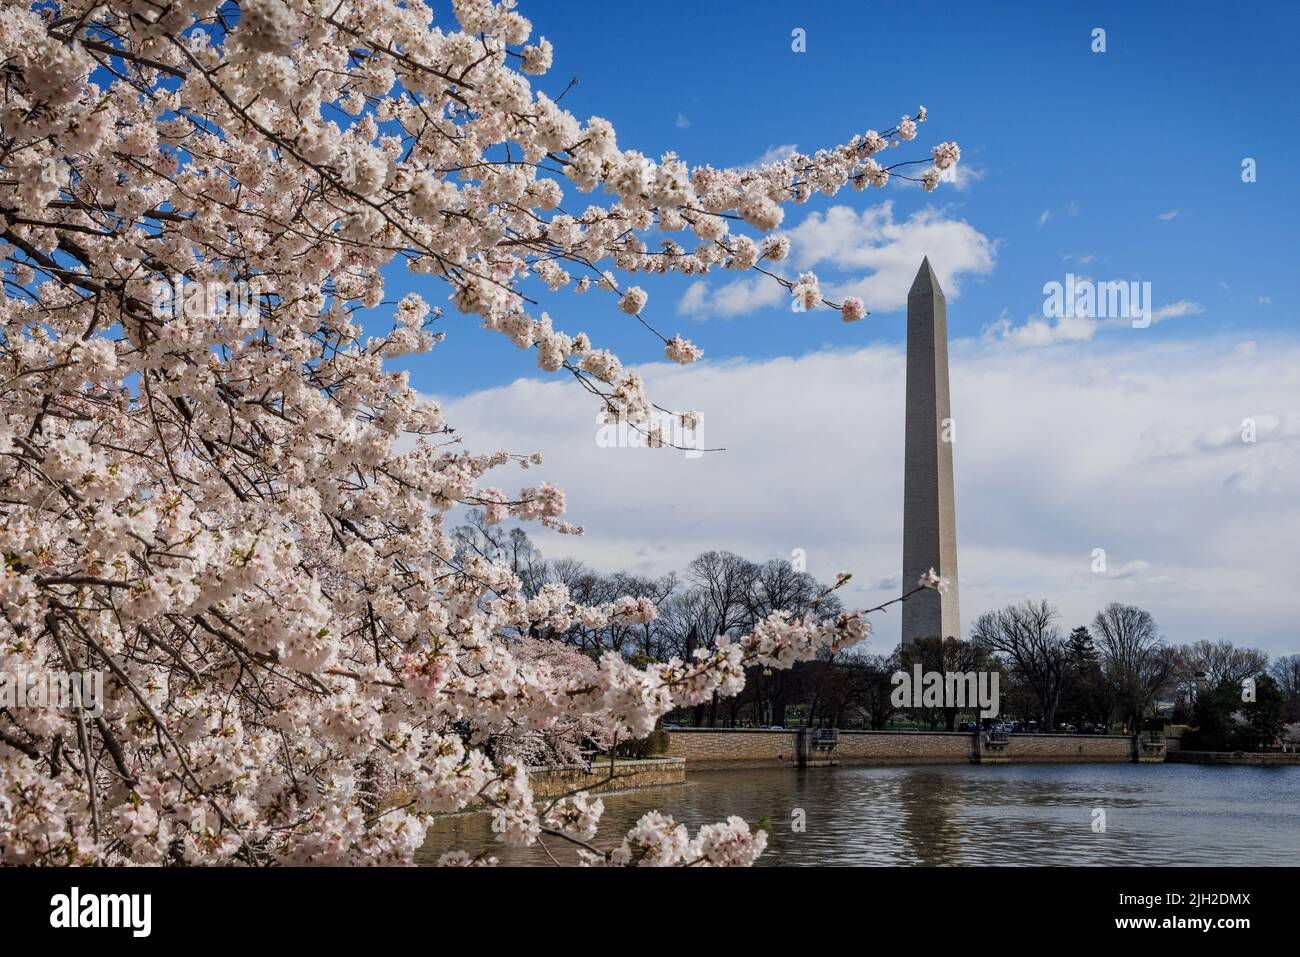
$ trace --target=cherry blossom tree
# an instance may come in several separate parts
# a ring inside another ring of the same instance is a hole
[[[601,803],[580,792],[537,808],[520,761],[491,761],[482,745],[497,733],[545,733],[563,721],[588,720],[623,737],[645,735],[665,710],[737,692],[747,666],[783,667],[865,639],[864,612],[822,620],[774,612],[747,635],[644,669],[608,652],[587,674],[517,650],[519,634],[645,620],[655,609],[642,597],[582,606],[554,583],[527,597],[507,563],[459,555],[444,520],[459,505],[483,509],[488,522],[531,521],[570,534],[563,492],[543,481],[512,492],[486,483],[487,473],[541,463],[533,451],[474,452],[391,361],[438,345],[442,312],[417,294],[387,301],[385,278],[405,268],[429,295],[536,355],[540,369],[574,378],[611,415],[657,438],[641,377],[585,333],[563,332],[539,306],[540,290],[608,296],[612,313],[634,315],[677,363],[700,358],[696,345],[658,329],[636,275],[758,269],[817,312],[862,318],[863,302],[826,300],[813,273],[786,279],[775,266],[790,247],[777,230],[787,204],[907,177],[932,190],[960,152],[943,142],[927,158],[882,162],[892,148],[915,140],[925,109],[833,148],[748,170],[690,167],[671,152],[655,160],[620,146],[608,119],[574,117],[530,79],[547,73],[553,48],[509,2],[453,0],[456,23],[438,24],[419,0],[48,0],[0,7],[0,221],[4,275],[0,345],[0,673],[103,673],[103,699],[77,708],[17,707],[0,709],[0,860],[10,863],[410,863],[432,815],[486,800],[502,842],[572,841],[588,864],[750,864],[766,838],[737,817],[692,835],[666,815],[648,814],[612,849],[594,845]],[[384,335],[365,335],[361,312],[384,314]],[[389,781],[410,799],[385,800]],[[482,862],[449,852],[444,864]]]
[[[616,730],[601,713],[564,715],[542,730],[509,729],[495,734],[487,741],[489,757],[498,762],[504,759],[528,767],[555,765],[564,766],[578,765],[590,759],[592,755],[607,751],[616,743]],[[524,636],[508,644],[515,661],[524,668],[545,668],[553,679],[570,686],[598,681],[597,667],[592,659],[560,641]]]
[[[1280,739],[1283,752],[1300,750],[1300,722],[1285,724]]]

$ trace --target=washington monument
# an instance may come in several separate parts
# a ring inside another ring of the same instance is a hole
[[[902,604],[902,641],[905,645],[922,638],[962,638],[958,599],[952,441],[955,436],[950,408],[946,316],[946,300],[927,257],[923,262],[908,294],[904,485],[903,590],[908,592],[931,567],[950,582],[946,593],[925,589]]]

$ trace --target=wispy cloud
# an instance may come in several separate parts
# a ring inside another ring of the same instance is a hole
[[[1060,211],[1067,215],[1074,217],[1080,216],[1081,208],[1077,202],[1072,200]],[[1041,228],[1057,214],[1053,208],[1047,208],[1040,214],[1037,225]]]
[[[762,154],[754,160],[739,168],[745,169],[757,168],[767,164],[783,161],[798,150],[797,144],[791,143],[771,146]]]
[[[1069,342],[1085,342],[1093,339],[1101,325],[1101,320],[1081,317],[1064,317],[1053,320],[1031,315],[1023,325],[1015,326],[1005,310],[999,319],[985,328],[982,334],[986,340],[1006,343],[1013,346],[1027,348],[1040,347]]]
[[[677,128],[684,129],[690,127],[690,119],[681,113],[678,113],[675,121]]]
[[[697,279],[689,285],[677,306],[678,314],[700,318],[729,318],[749,313],[761,308],[777,305],[789,300],[789,293],[774,279],[761,275],[754,275],[712,288],[707,280]]]
[[[1156,219],[1162,221],[1172,221],[1180,215],[1180,210],[1174,208],[1174,210],[1163,212],[1156,214]]]
[[[1113,317],[1099,318],[1078,316],[1054,318],[1031,314],[1021,326],[1014,324],[1005,308],[998,319],[983,329],[982,336],[986,341],[1002,343],[1018,348],[1033,348],[1080,342],[1090,342],[1102,329],[1131,328],[1133,319],[1125,317]],[[1205,311],[1199,303],[1188,300],[1178,300],[1153,310],[1150,317],[1152,324],[1179,317],[1199,315]]]
[[[798,226],[785,232],[791,242],[790,268],[794,271],[816,270],[827,298],[835,300],[851,294],[861,297],[869,310],[888,311],[902,308],[920,262],[928,255],[947,297],[959,298],[964,277],[988,274],[995,266],[996,244],[963,220],[949,218],[944,211],[928,208],[916,212],[904,220],[896,220],[892,202],[859,211],[840,205],[809,214]],[[733,316],[786,301],[788,293],[770,277],[755,276],[714,285],[702,278],[689,286],[678,305],[679,313],[696,316]]]
[[[1158,308],[1152,313],[1152,322],[1159,322],[1171,318],[1186,316],[1199,315],[1203,313],[1204,309],[1199,303],[1188,300],[1179,300]]]
[[[962,162],[943,170],[940,174],[940,181],[951,186],[959,192],[964,192],[970,189],[972,185],[985,179],[987,171],[968,162]]]

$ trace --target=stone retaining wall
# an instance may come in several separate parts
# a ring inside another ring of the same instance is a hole
[[[1292,765],[1300,765],[1300,754],[1275,752],[1261,753],[1229,752],[1210,752],[1179,750],[1166,756],[1168,761],[1178,763],[1251,765],[1275,766]]]
[[[666,758],[637,760],[617,759],[611,767],[608,761],[594,761],[590,770],[584,767],[540,767],[528,769],[529,781],[536,799],[548,799],[580,789],[598,793],[646,787],[654,787],[685,783],[685,760],[671,756]]]
[[[795,766],[796,732],[716,728],[670,730],[667,755],[685,759],[689,769]],[[860,731],[840,731],[831,761],[841,764],[883,764],[956,763],[979,760],[975,734],[966,732]],[[1021,763],[1080,762],[1126,762],[1136,760],[1132,737],[1070,734],[1011,734],[1006,750],[998,755],[998,760]]]
[[[713,767],[765,767],[795,764],[795,732],[746,729],[685,729],[668,731],[668,756],[685,759],[691,769],[705,769]]]
[[[528,768],[527,773],[534,797],[539,802],[580,790],[596,793],[685,784],[685,761],[678,756],[652,759],[617,759],[611,767],[607,759],[594,761],[590,768],[582,766],[545,766]],[[386,806],[397,806],[408,802],[414,794],[405,788],[388,793],[384,802]],[[486,810],[487,804],[479,799],[467,805],[462,811]]]
[[[1134,754],[1133,738],[1124,736],[1063,734],[1019,735],[1012,734],[1007,756],[1013,761],[1038,762],[1123,762],[1133,760]]]
[[[832,758],[846,764],[963,763],[974,759],[974,735],[966,732],[903,732],[841,731]]]

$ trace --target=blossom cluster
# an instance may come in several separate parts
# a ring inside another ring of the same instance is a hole
[[[755,267],[785,258],[784,205],[905,174],[878,157],[915,136],[924,111],[838,147],[747,170],[690,167],[671,152],[656,160],[621,146],[608,119],[575,117],[532,83],[549,70],[554,51],[510,0],[453,0],[455,23],[437,25],[424,3],[393,0],[178,0],[170,4],[52,0],[0,6],[0,58],[7,66],[0,110],[0,554],[0,669],[8,674],[104,672],[102,714],[23,708],[0,713],[0,863],[410,863],[434,815],[487,801],[502,842],[590,841],[602,807],[585,796],[539,811],[524,772],[535,743],[644,736],[667,709],[736,692],[750,663],[782,667],[865,638],[867,622],[851,614],[829,621],[775,617],[692,658],[636,667],[616,655],[580,664],[535,646],[548,629],[648,621],[655,609],[645,598],[583,606],[557,584],[529,597],[508,565],[459,554],[445,523],[455,507],[480,507],[489,522],[530,521],[570,534],[563,492],[547,483],[487,484],[488,472],[540,464],[537,454],[473,450],[392,361],[437,348],[445,332],[431,296],[536,354],[539,368],[577,376],[616,418],[645,422],[651,410],[640,376],[584,333],[565,333],[533,305],[540,288],[610,295],[613,314],[651,325],[649,296],[626,276]],[[750,864],[766,839],[735,818],[689,837],[671,819],[649,815],[611,852],[584,847],[590,862]],[[240,282],[258,291],[253,303],[160,311],[152,295],[159,281],[213,288]],[[358,317],[386,309],[386,276],[401,265],[420,283],[393,308],[390,331],[369,336]],[[687,339],[661,336],[667,358],[686,364],[702,355]],[[795,294],[811,307],[821,296],[815,275],[802,276]],[[935,171],[958,160],[954,143],[934,149]],[[863,303],[849,299],[843,318],[862,318]],[[604,193],[584,209],[573,194]],[[739,222],[768,236],[732,234]],[[450,853],[446,864],[482,862]]]

